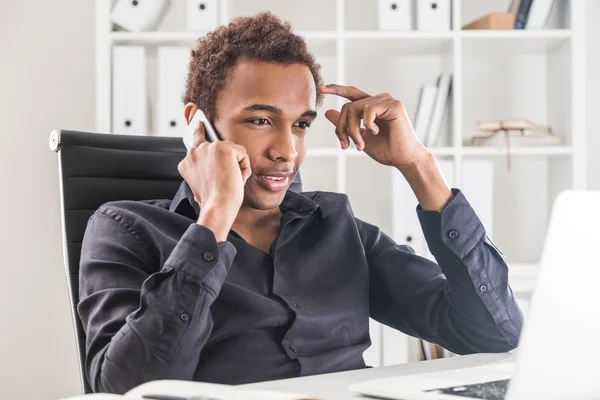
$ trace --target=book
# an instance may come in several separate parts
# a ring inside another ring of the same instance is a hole
[[[432,114],[437,90],[436,85],[423,85],[421,89],[418,102],[418,106],[414,121],[414,128],[416,135],[421,143],[424,143],[431,119]]]
[[[551,11],[553,6],[554,0],[535,0],[532,5],[530,9],[529,16],[527,22],[527,29],[544,29],[548,20]]]
[[[530,10],[533,0],[521,0],[518,9],[517,13],[515,17],[515,29],[525,29],[527,25],[528,18]]]
[[[169,380],[157,380],[142,384],[130,390],[123,395],[101,393],[89,395],[71,397],[63,400],[87,400],[91,399],[102,400],[142,400],[146,399],[167,400],[256,400],[319,400],[302,394],[298,394],[272,391],[243,389],[232,385],[217,384],[200,382]]]
[[[480,134],[464,139],[464,146],[493,147],[506,147],[507,145],[511,147],[524,147],[547,146],[557,146],[562,145],[562,138],[551,134],[535,134],[535,132],[527,131],[520,135],[515,133],[521,131],[506,131],[493,134],[488,133],[484,135]]]
[[[445,114],[451,88],[452,75],[448,73],[443,73],[438,78],[436,86],[437,87],[433,111],[424,144],[427,146],[437,146],[439,141],[443,119]]]
[[[527,131],[549,133],[552,131],[550,126],[542,125],[535,124],[529,120],[525,119],[510,119],[508,120],[500,120],[478,121],[477,124],[477,129],[480,131],[486,131],[509,130],[522,130]]]
[[[520,0],[511,0],[507,11],[515,16],[516,16],[517,13],[519,8],[520,2]]]

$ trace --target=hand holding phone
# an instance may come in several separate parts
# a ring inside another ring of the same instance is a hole
[[[197,110],[184,135],[183,140],[188,152],[186,156],[180,163],[178,167],[179,172],[189,186],[194,196],[195,201],[201,204],[201,212],[197,223],[213,231],[218,242],[225,241],[244,199],[244,185],[252,174],[249,158],[245,148],[230,141],[221,141],[214,128],[202,111]],[[193,149],[195,132],[200,122],[204,123],[206,142],[212,143],[205,143]]]

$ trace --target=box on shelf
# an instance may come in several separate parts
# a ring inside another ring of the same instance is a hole
[[[435,1],[429,0],[417,0],[417,28],[419,31],[438,32],[447,31],[451,30],[451,18],[452,0],[439,0]]]
[[[124,30],[132,32],[153,31],[157,29],[170,5],[170,0],[140,1],[142,0],[119,0],[113,9],[110,15],[111,22]]]
[[[402,31],[407,31],[412,29],[412,0],[379,0],[379,5],[378,9],[379,15],[379,29],[387,31],[389,30]]]
[[[514,22],[515,16],[511,13],[491,13],[484,16],[462,27],[462,29],[467,30],[497,30],[514,29]]]

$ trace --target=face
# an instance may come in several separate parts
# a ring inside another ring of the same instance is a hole
[[[304,65],[285,65],[247,60],[241,60],[229,76],[227,86],[217,95],[216,108],[217,119],[212,123],[223,140],[230,140],[245,147],[248,153],[253,172],[245,187],[244,206],[262,210],[267,210],[279,207],[289,186],[300,168],[306,152],[306,139],[310,125],[316,117],[316,89],[313,77],[308,67]]]

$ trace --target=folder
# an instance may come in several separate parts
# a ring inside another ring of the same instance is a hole
[[[452,4],[451,0],[417,0],[417,29],[420,31],[434,31],[438,32],[443,31],[449,31],[451,28],[451,12]]]
[[[195,32],[209,31],[215,29],[218,25],[218,0],[186,0],[186,27],[188,31]]]
[[[408,245],[419,255],[423,255],[426,249],[425,239],[417,215],[416,209],[418,201],[407,181],[399,171],[393,169],[393,218],[393,237],[396,242],[401,245]]]
[[[148,107],[146,77],[146,55],[144,46],[113,46],[112,95],[112,131],[117,133],[136,134],[148,134]]]
[[[488,237],[493,240],[493,181],[493,161],[489,160],[464,160],[462,164],[461,179],[461,189],[482,223],[486,230]]]
[[[111,12],[110,19],[114,24],[127,31],[135,32],[156,30],[162,21],[170,5],[170,0],[154,0],[150,1],[144,0],[119,0]]]
[[[412,29],[412,13],[411,0],[379,0],[378,8],[379,16],[379,30],[387,30],[406,31]]]
[[[405,334],[393,328],[387,326],[383,326],[383,340],[384,346],[382,366],[386,366],[407,363],[410,361],[409,356],[409,337]]]
[[[157,91],[156,134],[163,136],[183,137],[187,124],[184,116],[181,98],[185,90],[185,84],[187,76],[190,51],[188,47],[173,46],[171,47],[159,47],[157,51],[157,76],[158,74]]]
[[[364,361],[367,366],[378,367],[382,366],[380,354],[381,354],[381,345],[382,347],[381,338],[381,330],[383,329],[383,325],[372,319],[369,319],[369,332],[372,345],[368,349],[364,351],[363,356]]]

